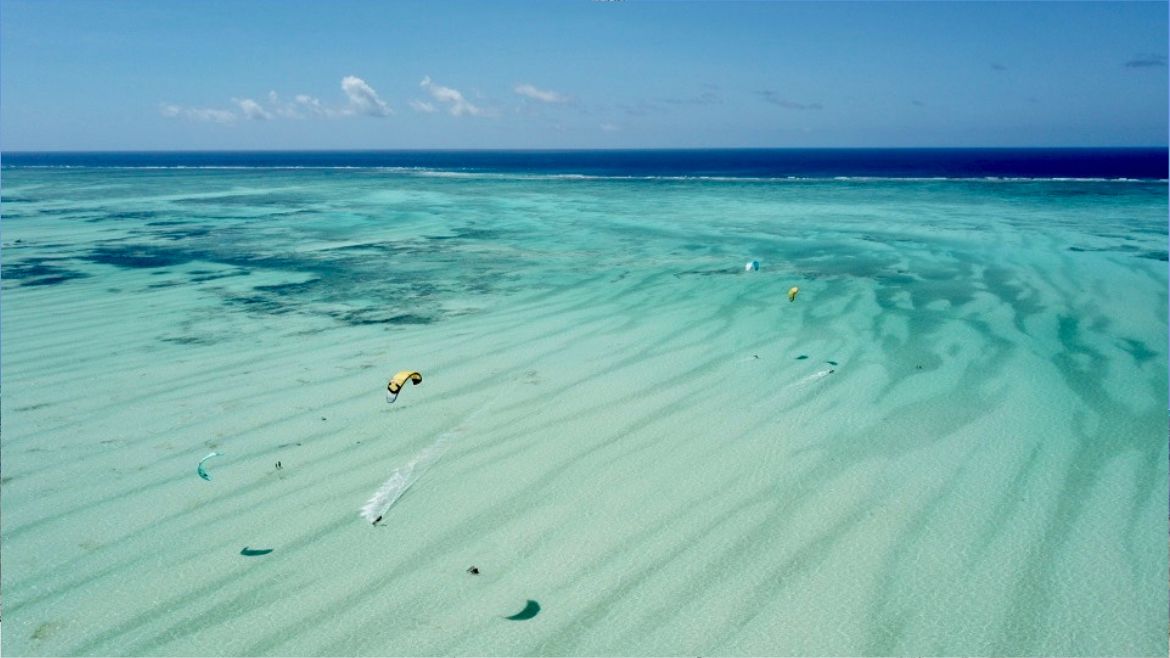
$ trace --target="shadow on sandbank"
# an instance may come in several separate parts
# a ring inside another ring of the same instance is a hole
[[[519,612],[511,616],[505,617],[505,619],[512,620],[527,620],[533,618],[540,612],[541,606],[536,600],[527,600],[525,608]]]

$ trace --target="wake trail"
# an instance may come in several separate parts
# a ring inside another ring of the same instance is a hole
[[[377,523],[409,488],[421,478],[426,471],[438,461],[450,445],[466,431],[467,425],[475,420],[485,412],[500,398],[504,391],[502,386],[496,396],[486,402],[463,419],[452,429],[439,434],[433,443],[419,451],[404,465],[396,469],[365,503],[358,514],[370,523]]]
[[[799,389],[803,388],[833,373],[835,369],[823,369],[793,382],[785,386],[782,390]]]

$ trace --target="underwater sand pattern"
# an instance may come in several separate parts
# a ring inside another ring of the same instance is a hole
[[[604,655],[1165,654],[1167,649],[1167,294],[1166,183],[919,181],[680,181],[429,176],[374,170],[6,170],[4,173],[2,578],[5,655]],[[390,474],[445,434],[446,451],[374,527],[356,511]],[[385,404],[386,378],[406,367],[423,372],[425,382]],[[224,455],[208,462],[209,482],[194,467],[211,450]],[[510,621],[531,600],[540,614]]]

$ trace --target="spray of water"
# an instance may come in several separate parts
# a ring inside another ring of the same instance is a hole
[[[801,389],[806,387],[835,372],[835,369],[823,369],[790,383],[784,387],[784,390]]]
[[[362,517],[372,523],[385,514],[394,504],[422,475],[427,469],[441,457],[448,445],[447,434],[443,434],[435,442],[418,453],[408,462],[394,471],[391,475],[366,502],[359,512]]]
[[[453,429],[440,434],[434,442],[417,453],[405,464],[395,470],[364,504],[359,513],[362,518],[371,523],[376,523],[427,470],[440,459],[451,443],[462,435],[466,430],[467,425],[475,420],[487,410],[502,394],[502,389],[497,395],[472,412]]]

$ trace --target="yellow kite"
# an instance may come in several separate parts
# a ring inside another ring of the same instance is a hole
[[[402,388],[408,380],[417,386],[422,380],[422,374],[416,371],[408,371],[404,370],[397,373],[389,380],[387,387],[387,402],[393,404]]]

